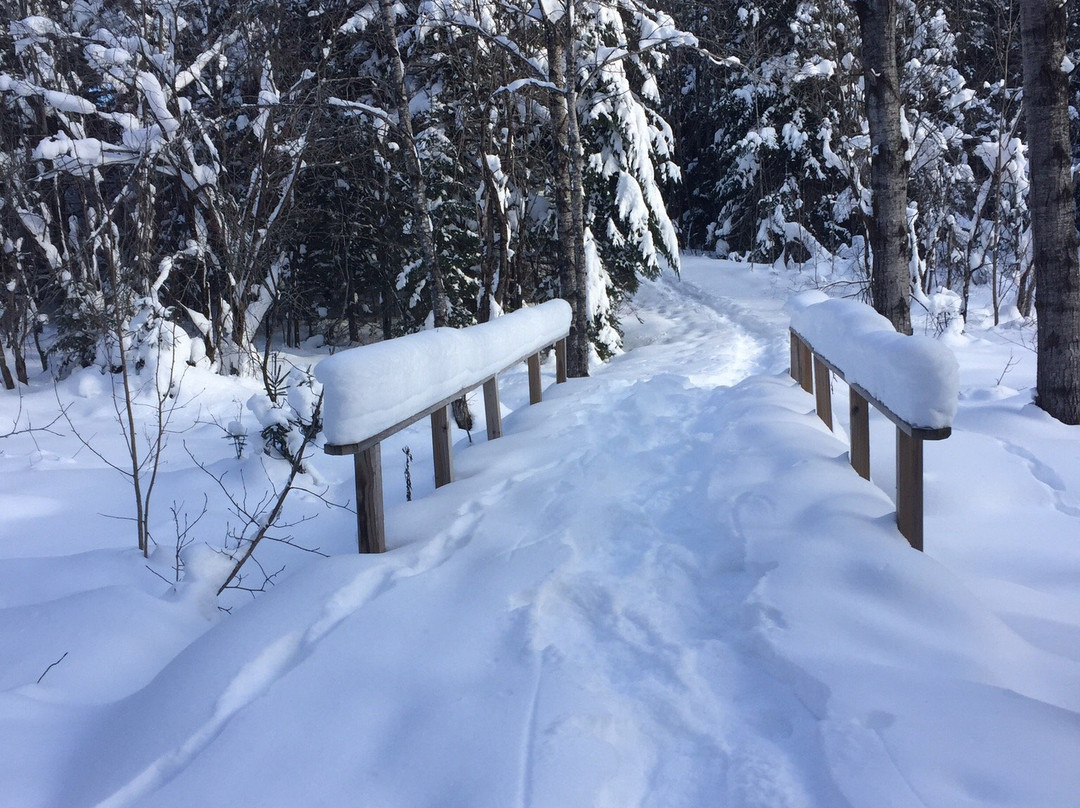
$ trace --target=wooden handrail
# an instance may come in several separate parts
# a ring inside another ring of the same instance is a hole
[[[868,409],[871,404],[896,426],[896,516],[898,528],[914,549],[922,551],[924,546],[923,441],[947,439],[951,434],[951,427],[932,428],[914,425],[897,414],[883,402],[855,382],[847,380],[842,369],[821,354],[795,329],[790,328],[791,357],[790,374],[806,391],[815,394],[815,408],[819,417],[832,431],[831,372],[849,385],[850,441],[850,461],[853,468],[865,479],[870,480],[870,459]]]
[[[402,430],[442,409],[476,389],[492,382],[501,374],[522,362],[527,362],[535,355],[539,361],[539,353],[530,353],[515,360],[497,374],[464,387],[433,405],[405,418],[364,441],[348,444],[327,444],[324,448],[325,453],[332,455],[351,455],[365,450]],[[565,351],[560,361],[556,343],[556,352],[557,366],[561,367],[565,360]],[[565,369],[561,380],[565,382]],[[531,399],[529,403],[537,403]],[[563,343],[565,339],[558,341]]]
[[[438,488],[453,481],[453,461],[449,411],[451,403],[479,387],[483,386],[488,440],[495,440],[503,434],[498,387],[498,375],[523,361],[529,364],[530,405],[542,401],[540,377],[540,353],[553,345],[556,358],[556,383],[566,382],[566,346],[568,331],[552,344],[538,350],[531,348],[496,374],[474,379],[450,395],[357,442],[336,444],[328,443],[324,446],[325,453],[336,456],[353,455],[357,508],[357,536],[359,553],[380,553],[385,551],[385,525],[381,460],[381,442],[425,417],[431,418],[435,483]]]

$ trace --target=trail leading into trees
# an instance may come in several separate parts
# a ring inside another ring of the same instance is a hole
[[[816,421],[809,398],[783,375],[787,346],[778,298],[763,282],[690,260],[684,281],[666,277],[643,287],[627,320],[627,352],[588,378],[547,390],[544,404],[508,414],[504,439],[458,446],[456,484],[387,507],[389,553],[379,556],[338,555],[314,561],[212,627],[176,655],[147,686],[117,701],[80,709],[60,782],[33,805],[182,806],[217,804],[284,806],[615,806],[777,808],[968,805],[1066,806],[1080,784],[1075,767],[1061,766],[1061,750],[1080,749],[1080,662],[1030,645],[937,559],[911,551],[894,528],[889,497],[850,471],[843,444]],[[1001,723],[1009,728],[1009,742],[993,742]]]

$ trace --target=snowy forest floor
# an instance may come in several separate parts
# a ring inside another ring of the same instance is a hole
[[[265,594],[225,593],[218,607],[194,574],[173,587],[176,531],[169,506],[190,519],[208,510],[191,535],[218,547],[230,518],[221,491],[196,460],[254,503],[262,494],[265,460],[250,446],[238,460],[221,424],[243,418],[252,383],[193,371],[186,377],[155,499],[153,526],[158,546],[148,565],[134,547],[127,482],[79,443],[65,423],[0,440],[0,805],[4,808],[203,805],[440,807],[715,806],[746,808],[961,806],[1075,807],[1080,778],[1080,429],[1056,424],[1030,403],[1035,370],[1030,327],[1016,322],[946,337],[961,362],[961,402],[952,438],[926,448],[926,554],[910,550],[893,522],[893,427],[872,416],[872,485],[847,465],[843,384],[836,382],[837,436],[814,417],[812,400],[786,377],[788,275],[687,256],[682,276],[645,284],[625,314],[627,351],[585,379],[546,389],[544,403],[528,408],[525,372],[509,373],[503,384],[505,438],[456,435],[456,483],[433,491],[427,426],[419,424],[383,444],[389,553],[357,556],[353,514],[301,492],[289,504],[295,543],[327,553],[325,558],[277,543],[264,548],[263,566],[286,569]],[[0,424],[45,425],[63,402],[84,439],[109,458],[122,456],[108,378],[85,370],[55,387],[43,377],[24,396],[0,395]],[[351,462],[318,454],[311,488],[342,504],[351,497]],[[414,501],[405,502],[403,446],[413,453]]]

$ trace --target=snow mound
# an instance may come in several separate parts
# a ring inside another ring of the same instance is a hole
[[[959,393],[959,367],[954,354],[947,346],[929,337],[898,334],[889,321],[866,304],[846,299],[829,299],[818,291],[794,296],[788,303],[792,328],[813,347],[814,351],[842,370],[846,381],[858,385],[884,404],[898,416],[915,427],[934,429],[951,427],[956,412]]]
[[[556,342],[568,333],[571,316],[570,305],[562,300],[554,300],[464,329],[439,328],[341,352],[320,362],[314,374],[324,386],[324,421],[327,444],[346,445],[361,442],[424,411],[464,389],[472,387],[508,368],[515,362]]]

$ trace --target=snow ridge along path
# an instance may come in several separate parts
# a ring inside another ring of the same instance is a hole
[[[966,492],[946,486],[949,503],[928,496],[928,554],[912,552],[894,528],[890,498],[849,469],[845,445],[814,418],[811,400],[786,377],[787,343],[782,294],[771,272],[688,258],[683,276],[644,284],[627,317],[627,351],[589,378],[546,389],[544,404],[513,411],[501,441],[458,447],[456,484],[387,507],[389,554],[315,559],[266,594],[212,624],[169,659],[151,682],[122,698],[65,706],[31,684],[0,694],[0,729],[30,727],[38,749],[20,752],[20,766],[0,764],[0,794],[18,794],[21,806],[362,805],[401,807],[729,806],[733,808],[932,806],[1070,807],[1080,791],[1080,660],[1075,592],[1043,585],[1037,569],[1011,580],[1005,541],[976,569],[969,539],[949,527]],[[1030,435],[1005,444],[992,437],[992,411],[982,411],[966,438],[988,463],[1018,463],[1046,503],[1044,517],[1075,523],[1067,468],[1029,450]],[[347,488],[349,470],[323,458],[319,472]],[[1078,554],[1059,549],[1055,573],[1080,571]],[[524,380],[510,378],[505,403],[523,400]],[[399,474],[396,448],[384,452],[387,478]],[[875,446],[890,446],[884,424],[875,424]]]

